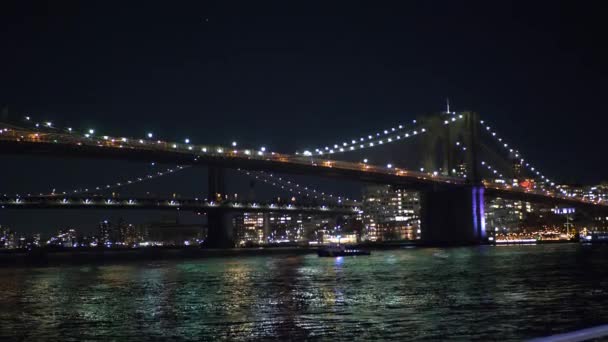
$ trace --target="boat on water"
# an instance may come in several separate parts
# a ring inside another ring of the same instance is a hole
[[[603,244],[608,243],[608,232],[602,231],[596,231],[592,232],[589,232],[584,235],[581,235],[580,242],[584,244],[598,243],[602,243]]]
[[[366,255],[370,255],[369,251],[353,248],[348,247],[344,245],[336,245],[332,246],[324,247],[318,249],[318,257],[332,257],[347,256]]]

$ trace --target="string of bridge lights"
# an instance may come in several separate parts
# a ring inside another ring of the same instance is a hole
[[[503,174],[497,169],[486,161],[481,161],[481,165],[485,168],[491,172],[491,174],[498,176],[500,178],[505,178]],[[463,152],[467,150],[466,146],[465,146],[459,142],[456,142],[456,145],[460,147],[458,148]]]
[[[498,170],[488,163],[484,161],[481,161],[481,165],[487,168],[492,173],[495,175],[499,176],[500,178],[504,178],[503,174],[498,171]]]
[[[368,135],[357,140],[353,139],[350,143],[344,142],[340,145],[334,144],[332,149],[329,145],[324,148],[315,148],[315,154],[321,155],[352,151],[359,149],[368,148],[394,142],[426,132],[426,128],[422,128],[403,133],[406,129],[404,125],[399,125],[397,128],[393,127],[379,132],[374,135]],[[518,151],[514,149],[504,142],[490,126],[485,126],[486,130],[493,137],[510,153],[514,153],[516,158],[520,158],[520,162],[528,169],[545,182],[554,187],[556,185],[543,175],[534,167],[525,161]],[[49,120],[44,122],[34,122],[35,128],[61,129],[53,125]],[[452,111],[452,117],[443,121],[447,125],[463,118],[463,114],[457,115]],[[93,137],[95,133],[95,129],[87,129],[84,137],[89,138]],[[301,154],[306,156],[312,156],[313,152],[306,150]],[[70,127],[63,129],[71,134],[77,133]],[[257,153],[261,155],[266,151],[266,147],[261,147]],[[105,140],[110,140],[115,141],[115,139],[107,136],[100,136]],[[155,136],[149,131],[146,138],[151,139]],[[24,118],[28,122],[33,122],[29,115]],[[127,138],[122,137],[118,141],[127,142]],[[189,145],[191,139],[187,138],[183,141]],[[202,147],[201,152],[207,152],[207,147]],[[251,150],[244,150],[245,154],[250,154]],[[236,147],[237,143],[233,140],[232,147]],[[224,149],[218,148],[218,153],[222,153]],[[193,151],[193,147],[188,145],[188,149]],[[392,164],[387,164],[387,168],[392,168]],[[173,144],[173,148],[177,148],[177,144]],[[462,150],[466,150],[466,147],[462,146]],[[485,124],[482,119],[480,124]],[[412,122],[416,125],[416,119]],[[419,171],[425,171],[421,167]],[[113,185],[110,187],[115,187],[120,185]],[[95,187],[99,190],[103,187]],[[140,143],[145,142],[140,139]]]
[[[348,197],[336,195],[320,191],[316,189],[303,185],[291,180],[261,171],[247,171],[238,169],[243,173],[253,178],[258,179],[268,184],[298,195],[303,195],[307,197],[311,197],[317,199],[321,196],[321,200],[331,200],[340,203],[343,201],[351,201]],[[355,199],[353,202],[357,202]]]
[[[388,128],[374,134],[369,134],[356,139],[346,140],[339,144],[337,143],[323,147],[318,147],[313,149],[306,149],[301,153],[297,151],[294,154],[308,156],[341,153],[369,148],[395,142],[415,136],[426,132],[426,128],[414,129],[410,128],[409,130],[403,125],[398,125],[400,126]],[[416,124],[417,120],[413,120],[412,123]]]
[[[498,170],[488,163],[484,161],[481,161],[481,165],[486,168],[493,174],[499,176],[500,178],[504,178],[504,175],[498,171]],[[467,148],[465,145],[460,142],[457,141],[455,145],[459,147],[457,148],[463,152],[466,152]],[[466,175],[463,176],[466,178]]]
[[[481,165],[485,168],[489,170],[492,174],[499,176],[500,178],[504,178],[504,175],[493,166],[487,162],[485,161],[481,161]],[[562,188],[555,186],[551,185],[553,186],[555,190],[557,190],[563,195],[567,197],[577,197],[570,194],[568,194],[568,192]],[[456,145],[459,146],[461,151],[466,151],[467,148],[462,144],[460,142],[456,142]]]
[[[55,125],[50,121],[45,121],[37,122],[33,120],[31,116],[25,116],[25,121],[31,124],[38,129],[50,129],[63,131],[69,134],[75,134],[84,136],[86,138],[94,138],[96,137],[100,139],[97,143],[101,146],[102,141],[119,142],[123,142],[125,143],[135,141],[141,144],[148,143],[169,143],[169,141],[151,140],[155,138],[155,134],[151,132],[146,133],[146,139],[129,139],[125,137],[120,138],[116,138],[105,135],[102,136],[97,133],[95,129],[91,128],[84,130],[84,133],[77,131],[71,127],[67,127],[63,128]],[[246,155],[256,154],[259,155],[264,155],[267,151],[267,147],[263,146],[258,149],[246,149],[242,151]],[[231,150],[228,148],[219,147],[209,148],[201,145],[200,152],[204,153],[211,152],[224,153],[225,150]],[[191,145],[191,141],[189,138],[185,138],[183,142],[187,147],[188,150],[193,151],[195,146]],[[238,145],[237,141],[232,141],[230,146],[235,149]],[[170,146],[175,149],[179,147],[177,143],[174,143]],[[275,156],[275,152],[268,152],[269,153]],[[232,151],[237,154],[237,149]]]
[[[499,143],[504,149],[510,153],[514,153],[515,158],[519,158],[520,164],[522,165],[534,174],[540,178],[542,183],[548,184],[552,187],[556,188],[555,183],[550,180],[543,175],[540,171],[525,160],[518,150],[512,147],[507,143],[503,141],[503,138],[499,137],[495,131],[483,120],[479,121],[485,127],[485,131]]]
[[[89,194],[96,191],[102,191],[111,190],[147,181],[175,173],[190,167],[191,166],[179,166],[179,165],[174,168],[168,168],[163,171],[158,171],[154,173],[150,173],[143,176],[132,178],[124,181],[98,186],[88,187],[75,189],[68,191],[58,192],[54,189],[49,193],[40,193],[39,196],[50,196],[48,197],[71,195],[76,195]],[[17,194],[18,198],[21,195]],[[155,166],[155,163],[151,164]],[[31,194],[27,195],[31,197]]]

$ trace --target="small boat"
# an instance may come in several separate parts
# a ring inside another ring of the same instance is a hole
[[[589,232],[585,235],[580,237],[580,242],[584,244],[599,243],[608,243],[608,232],[600,231],[592,231],[594,232]]]
[[[347,256],[366,255],[370,255],[369,251],[359,249],[349,248],[343,245],[334,245],[336,246],[331,246],[320,248],[318,250],[318,257],[332,257]]]

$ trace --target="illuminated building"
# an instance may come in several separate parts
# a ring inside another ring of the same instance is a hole
[[[270,243],[277,243],[296,242],[304,240],[304,215],[299,214],[268,213],[268,232],[267,241]]]
[[[202,240],[203,229],[201,224],[188,224],[180,223],[177,218],[167,218],[161,221],[149,224],[146,229],[148,239],[145,245],[180,246],[186,246],[199,244]]]
[[[120,226],[119,225],[121,240],[120,240],[124,245],[128,246],[132,246],[135,245],[141,241],[137,233],[136,227],[132,224],[124,224]]]
[[[18,247],[18,243],[17,238],[15,232],[14,232],[8,228],[0,226],[0,248],[9,249],[13,249]]]
[[[101,245],[111,245],[112,241],[111,240],[111,233],[112,231],[110,222],[108,220],[104,220],[99,223],[98,230],[98,243]]]
[[[364,227],[364,240],[375,241],[398,240],[412,240],[420,238],[420,221],[419,217],[420,209],[420,202],[418,193],[396,188],[386,184],[386,186],[369,186],[364,189],[362,209],[364,213],[362,219]]]
[[[234,235],[237,245],[242,246],[265,243],[265,233],[264,226],[265,218],[268,214],[266,213],[257,212],[253,213],[244,213],[233,218]]]
[[[52,236],[47,242],[47,245],[51,246],[66,247],[78,247],[76,232],[74,229],[65,229],[58,232],[56,236]]]
[[[325,237],[330,231],[336,227],[336,218],[318,217],[312,215],[300,214],[278,213],[270,212],[268,213],[245,213],[235,216],[233,220],[235,241],[238,246],[246,246],[264,244],[301,243],[307,241],[314,243],[323,243]]]
[[[505,234],[513,232],[518,232],[522,224],[526,212],[531,212],[534,210],[530,204],[526,202],[509,200],[497,197],[487,200],[486,204],[485,215],[486,229],[490,232],[494,232],[494,234]]]

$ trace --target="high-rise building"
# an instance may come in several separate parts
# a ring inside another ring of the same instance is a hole
[[[237,245],[242,246],[262,244],[301,243],[309,241],[315,243],[323,243],[326,236],[335,233],[334,231],[338,226],[336,223],[336,218],[324,217],[318,217],[314,215],[268,212],[270,213],[244,213],[234,217],[233,221],[234,227],[234,234]],[[350,222],[346,222],[345,227],[351,228]]]
[[[268,214],[268,234],[267,241],[270,243],[277,243],[296,242],[304,240],[304,219],[302,214],[271,213]]]
[[[256,245],[265,243],[265,217],[268,221],[268,213],[255,212],[251,213],[246,212],[233,218],[234,235],[236,243],[239,246]]]
[[[486,230],[495,234],[504,234],[518,232],[522,226],[525,214],[534,211],[530,203],[520,201],[516,201],[500,198],[498,197],[487,200],[485,206],[485,216]]]
[[[382,186],[369,186],[364,189],[362,208],[363,210],[364,240],[375,241],[400,240],[414,240],[420,238],[420,204],[419,193],[408,191],[388,185]]]
[[[0,248],[9,249],[19,248],[18,247],[18,240],[16,234],[12,230],[7,227],[4,227],[0,226]]]
[[[99,223],[98,230],[98,244],[102,246],[110,246],[112,243],[111,239],[111,235],[112,229],[111,224],[108,220],[104,220]]]

